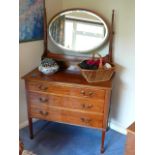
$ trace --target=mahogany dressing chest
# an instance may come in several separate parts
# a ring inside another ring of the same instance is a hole
[[[112,88],[112,79],[108,81],[102,82],[93,83],[89,83],[81,76],[80,72],[71,70],[63,69],[52,75],[45,75],[38,71],[38,69],[35,69],[23,77],[25,81],[26,94],[27,98],[28,115],[30,138],[33,138],[33,126],[32,119],[35,118],[50,121],[64,123],[79,126],[100,129],[102,133],[101,142],[101,152],[105,151],[104,150],[104,142],[108,121],[109,110],[110,104],[110,100]],[[47,41],[46,20],[44,21],[44,53],[42,58],[47,57],[51,57],[57,60],[62,60],[66,62],[68,66],[72,64],[72,62],[77,62],[82,59],[79,55],[79,57],[57,54],[52,53],[47,50]],[[109,55],[111,59],[112,46],[111,46]],[[110,35],[111,42],[112,44],[112,35]],[[44,16],[46,18],[46,10]]]

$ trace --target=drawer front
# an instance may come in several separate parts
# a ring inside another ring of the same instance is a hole
[[[104,109],[104,100],[102,101],[98,100],[98,101],[87,99],[78,98],[62,96],[53,95],[37,93],[29,93],[30,106],[34,107],[41,106],[53,106],[67,108],[80,110],[94,112],[98,112],[103,113]]]
[[[34,91],[45,92],[53,94],[62,95],[72,96],[86,98],[98,100],[102,99],[100,100],[103,100],[105,97],[105,90],[96,88],[95,87],[93,88],[86,87],[82,86],[81,87],[76,85],[74,86],[67,85],[61,84],[55,84],[44,82],[34,81],[30,81],[27,83],[27,87],[29,91]]]
[[[68,110],[66,110],[59,108],[44,107],[40,108],[32,108],[31,106],[30,111],[30,116],[36,118],[42,119],[44,120],[60,122],[65,123],[76,125],[90,127],[98,128],[102,128],[103,126],[103,114],[98,115],[96,114],[85,113],[72,111]]]

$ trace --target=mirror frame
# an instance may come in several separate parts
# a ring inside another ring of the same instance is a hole
[[[48,26],[48,36],[50,40],[53,43],[59,48],[68,52],[73,52],[70,54],[67,55],[73,55],[72,53],[86,54],[93,52],[93,51],[98,49],[102,47],[104,47],[104,46],[107,42],[109,39],[109,37],[110,31],[108,22],[103,17],[97,13],[91,10],[80,8],[74,8],[70,9],[67,9],[57,13],[57,14],[53,16],[53,18],[49,21]],[[50,28],[53,22],[54,21],[61,16],[67,13],[73,12],[76,11],[80,11],[84,12],[88,13],[87,12],[91,14],[97,18],[100,19],[104,26],[105,26],[106,30],[106,35],[101,43],[97,45],[93,48],[89,50],[82,50],[74,52],[74,50],[68,48],[56,42],[51,35],[50,30]]]

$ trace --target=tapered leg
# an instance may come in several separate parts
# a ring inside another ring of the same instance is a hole
[[[30,139],[33,139],[33,129],[32,118],[28,118],[29,124],[29,133]]]
[[[102,136],[101,149],[101,153],[104,153],[104,145],[105,135],[106,131],[102,131]]]

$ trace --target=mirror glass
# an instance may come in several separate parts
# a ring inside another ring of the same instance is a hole
[[[90,52],[98,48],[103,45],[106,41],[108,36],[108,27],[104,20],[102,18],[95,14],[89,11],[78,9],[80,10],[71,10],[63,12],[54,17],[49,24],[49,36],[52,42],[61,48],[70,51],[75,52],[79,52],[83,53]]]

